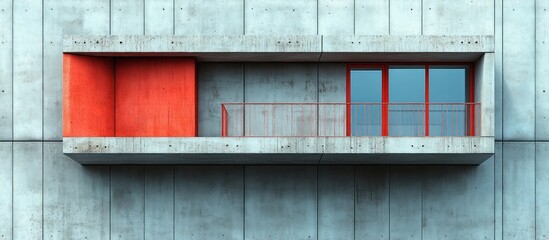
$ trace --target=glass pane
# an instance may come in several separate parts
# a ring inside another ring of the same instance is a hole
[[[465,136],[468,128],[468,122],[469,106],[464,104],[468,98],[468,77],[469,71],[466,66],[431,66],[429,70],[429,96],[430,100],[429,113],[430,136]]]
[[[352,136],[380,136],[381,132],[382,116],[381,112],[382,88],[382,69],[356,69],[351,71],[351,122]]]
[[[389,136],[425,136],[425,68],[422,66],[391,66],[389,69],[389,111],[388,122]]]

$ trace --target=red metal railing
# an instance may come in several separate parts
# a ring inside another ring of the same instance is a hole
[[[480,131],[480,103],[474,103],[224,103],[221,105],[222,111],[222,122],[221,135],[236,137],[329,137],[356,136],[478,136]]]

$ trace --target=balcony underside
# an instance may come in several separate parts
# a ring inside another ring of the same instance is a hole
[[[63,150],[65,154],[83,165],[124,164],[312,164],[426,164],[449,165],[479,165],[494,154],[494,137],[327,137],[209,137],[187,138],[117,138],[113,137],[101,138],[76,137],[63,139]]]

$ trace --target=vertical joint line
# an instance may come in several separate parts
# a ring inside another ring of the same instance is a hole
[[[356,240],[356,166],[353,166],[353,239]]]
[[[356,35],[356,0],[353,0],[353,35]]]
[[[176,7],[175,0],[173,0],[172,3],[172,35],[175,35],[175,24],[176,16],[175,18]]]
[[[41,5],[41,18],[42,22],[41,29],[41,75],[42,91],[41,95],[42,105],[42,141],[44,141],[44,124],[45,126],[44,121],[45,120],[44,115],[44,108],[45,104],[44,99],[44,52],[44,6],[44,0],[42,0]]]
[[[243,2],[243,27],[242,32],[243,30],[243,35],[246,35],[246,9],[245,11],[246,7],[246,0],[242,0]]]
[[[147,34],[146,33],[146,0],[143,0],[143,35]]]
[[[146,239],[145,235],[146,229],[146,192],[146,172],[144,168],[142,168],[143,189],[143,203],[142,207],[143,211],[143,239]]]
[[[318,240],[319,238],[319,164],[317,164],[316,169],[316,239]]]
[[[246,167],[247,166],[243,165],[243,239],[246,239],[246,235],[245,228],[246,227],[245,223],[246,215],[245,216],[246,210],[245,212],[246,207],[245,202],[246,204],[246,186],[245,188],[246,182]]]
[[[109,0],[109,35],[113,34],[112,33],[112,0]]]
[[[175,208],[176,198],[175,200],[176,183],[175,166],[172,166],[172,186],[173,190],[172,193],[172,197],[173,201],[172,202],[172,235],[174,240],[176,239],[175,230],[176,223],[175,220],[175,215],[176,210]],[[175,9],[175,6],[174,7]]]
[[[421,13],[420,11],[421,17],[420,23],[421,25],[420,30],[420,34],[423,35],[423,16],[424,12],[423,7],[423,0],[421,0],[421,11],[420,9]]]

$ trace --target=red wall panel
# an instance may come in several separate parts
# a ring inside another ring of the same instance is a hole
[[[69,54],[63,54],[63,136],[70,137],[93,137],[114,136],[114,71],[112,58],[81,56]]]
[[[120,137],[188,137],[197,136],[197,87],[195,73],[195,59],[181,58],[145,58],[116,58],[115,69],[116,80],[115,93],[115,136]]]

